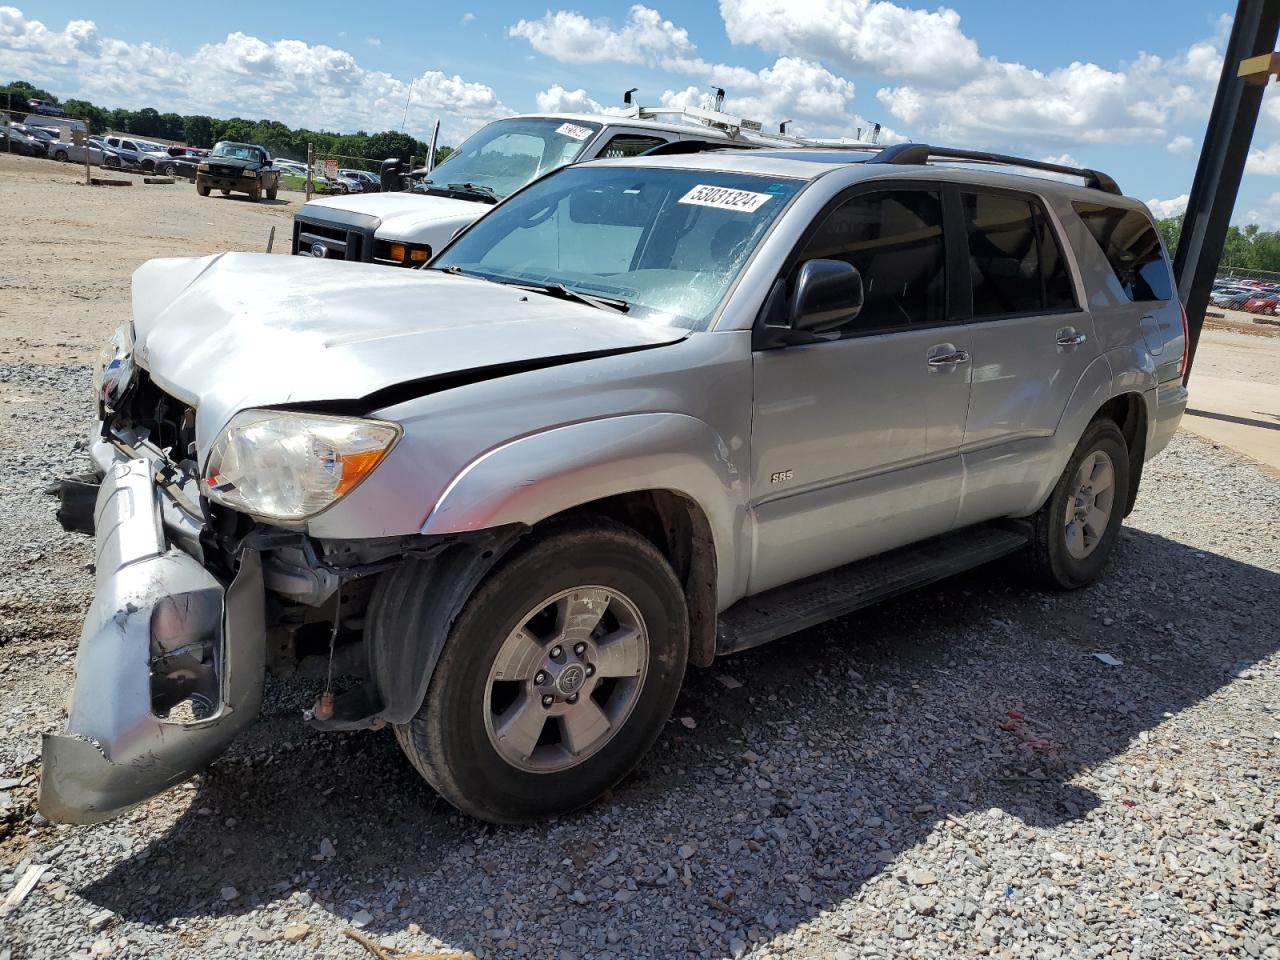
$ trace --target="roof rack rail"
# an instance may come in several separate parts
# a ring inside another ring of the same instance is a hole
[[[1019,167],[1081,178],[1087,187],[1122,196],[1120,188],[1111,176],[1093,169],[1076,167],[1000,154],[933,146],[915,143],[901,143],[887,147],[865,162],[907,165],[925,165],[931,160],[953,160],[976,163]]]
[[[739,150],[758,149],[761,145],[756,143],[728,140],[706,140],[694,139],[672,141],[660,144],[643,152],[638,156],[666,156],[691,154],[716,150]]]

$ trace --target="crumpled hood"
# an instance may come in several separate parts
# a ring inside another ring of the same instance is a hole
[[[376,217],[380,222],[375,235],[383,239],[430,243],[437,249],[445,243],[459,227],[468,225],[493,209],[493,205],[482,202],[396,191],[320,199],[309,202],[300,209],[297,216],[303,219],[313,216],[324,220],[326,209],[347,211]]]
[[[209,257],[156,259],[143,264],[132,277],[137,360],[162,388],[197,408],[197,442],[202,456],[217,433],[235,413],[245,408],[317,401],[358,400],[386,387],[455,373],[561,357],[668,344],[683,339],[689,331],[639,321],[593,308],[470,278],[434,272],[261,254],[233,253]]]

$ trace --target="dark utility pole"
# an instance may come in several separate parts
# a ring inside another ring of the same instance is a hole
[[[1218,86],[1190,196],[1174,264],[1179,296],[1187,312],[1189,335],[1187,372],[1188,377],[1237,195],[1266,84],[1280,68],[1280,57],[1273,57],[1280,25],[1280,0],[1239,0]]]

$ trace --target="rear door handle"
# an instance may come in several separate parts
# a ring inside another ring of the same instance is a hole
[[[1086,342],[1087,336],[1085,333],[1076,331],[1072,328],[1066,328],[1059,332],[1056,340],[1057,346],[1064,347],[1078,346]]]
[[[930,356],[927,361],[928,365],[933,366],[952,366],[968,362],[970,358],[968,352],[961,350],[957,350],[949,353]]]

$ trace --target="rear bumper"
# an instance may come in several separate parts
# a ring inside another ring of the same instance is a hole
[[[225,585],[190,554],[172,546],[163,523],[162,494],[153,483],[147,460],[119,460],[108,467],[95,506],[97,587],[80,636],[76,682],[64,732],[44,737],[39,810],[51,820],[86,824],[110,818],[188,778],[224,751],[233,738],[256,718],[261,702],[265,663],[264,589],[259,554],[243,551],[235,578]]]
[[[1178,429],[1188,401],[1188,391],[1180,379],[1162,384],[1154,391],[1148,393],[1148,409],[1150,416],[1149,434],[1145,454],[1146,459],[1152,458],[1166,447]]]

